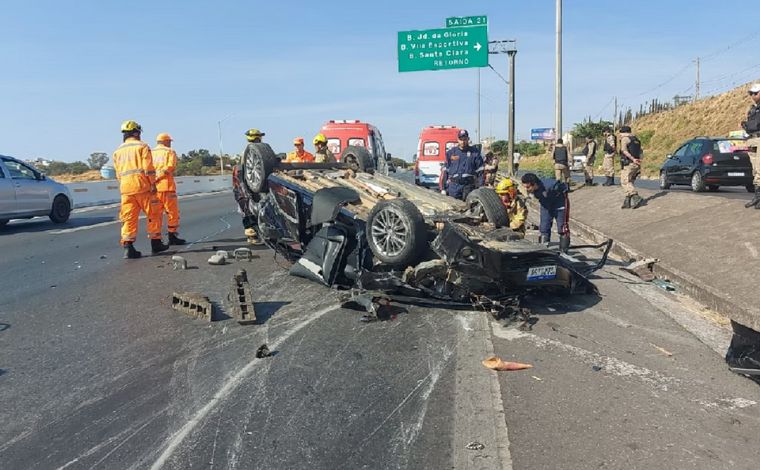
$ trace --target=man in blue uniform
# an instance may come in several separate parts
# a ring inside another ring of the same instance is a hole
[[[483,185],[484,171],[484,162],[479,149],[469,144],[468,130],[460,130],[458,134],[458,145],[446,151],[445,165],[442,170],[441,185],[441,193],[458,199],[465,200],[468,194],[476,188]]]
[[[526,191],[537,199],[540,205],[540,223],[539,230],[540,234],[539,243],[549,244],[552,226],[556,219],[557,231],[560,237],[560,249],[565,252],[569,246],[570,239],[569,228],[568,186],[564,183],[553,179],[539,179],[534,173],[526,173],[521,180]]]

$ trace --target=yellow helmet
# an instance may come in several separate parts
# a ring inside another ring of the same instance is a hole
[[[258,138],[260,138],[264,136],[266,134],[255,128],[252,128],[247,131],[246,130],[245,137],[246,135],[248,141],[252,141]]]
[[[511,178],[504,178],[496,185],[495,190],[498,194],[503,195],[503,194],[512,193],[516,188],[514,183]]]
[[[121,128],[121,132],[125,133],[128,132],[133,132],[135,131],[140,132],[142,131],[141,126],[135,121],[129,120],[122,122]]]
[[[326,143],[327,141],[327,139],[324,134],[320,133],[313,138],[313,144],[322,143]]]

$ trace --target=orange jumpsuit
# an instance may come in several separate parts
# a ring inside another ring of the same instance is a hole
[[[169,147],[159,144],[152,150],[153,161],[156,171],[156,184],[158,198],[162,206],[161,216],[165,211],[168,215],[168,222],[167,227],[169,233],[177,233],[179,228],[179,223],[180,219],[176,189],[176,184],[173,176],[176,169],[177,161],[177,156],[175,151]]]
[[[296,162],[315,162],[315,156],[309,152],[304,150],[303,154],[299,155],[296,151],[288,152],[285,162],[289,163]]]
[[[113,161],[121,195],[120,221],[122,221],[121,238],[122,245],[128,242],[134,242],[137,236],[139,215],[141,211],[146,214],[148,237],[152,239],[161,239],[160,203],[151,191],[155,183],[155,174],[150,147],[138,139],[130,137],[116,149],[113,155]]]

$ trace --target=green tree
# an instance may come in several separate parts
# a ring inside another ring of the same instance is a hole
[[[493,151],[495,155],[496,154],[505,154],[508,150],[508,142],[505,140],[496,140],[498,141],[494,141],[491,145],[491,151]]]
[[[69,164],[64,162],[56,161],[52,161],[45,170],[45,173],[52,176],[58,175],[65,174],[69,172]]]
[[[601,120],[598,122],[593,122],[589,119],[580,123],[575,124],[571,133],[575,139],[581,139],[590,136],[596,140],[601,139],[605,130],[612,127],[612,122]]]
[[[85,163],[81,161],[77,161],[70,164],[68,169],[70,173],[77,175],[84,173],[90,170],[90,167]]]
[[[104,166],[109,161],[109,157],[107,153],[101,152],[95,152],[90,154],[87,163],[91,169],[98,170]]]

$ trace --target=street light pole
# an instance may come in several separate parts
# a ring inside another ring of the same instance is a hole
[[[556,134],[555,138],[562,138],[562,0],[556,0],[556,48],[555,71],[555,124]]]

